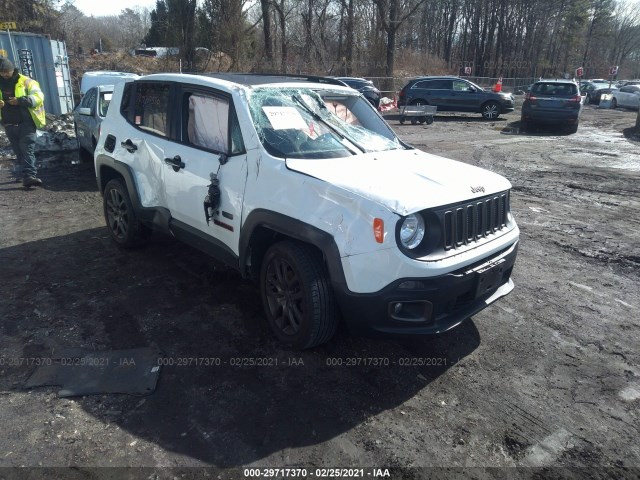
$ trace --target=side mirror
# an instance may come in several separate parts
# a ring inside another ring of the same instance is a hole
[[[88,107],[81,107],[77,110],[80,115],[84,115],[91,116],[91,109]]]

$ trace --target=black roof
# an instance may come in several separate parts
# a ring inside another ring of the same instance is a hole
[[[249,86],[252,86],[277,83],[306,82],[345,86],[344,83],[333,78],[319,76],[284,74],[272,74],[232,73],[221,73],[215,72],[213,73],[205,73],[201,75]]]

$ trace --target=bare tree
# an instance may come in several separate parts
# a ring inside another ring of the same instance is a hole
[[[402,23],[414,14],[414,12],[427,0],[373,0],[378,9],[380,19],[382,26],[387,34],[386,51],[386,66],[385,73],[388,77],[392,77],[394,73],[395,61],[396,39],[397,33]],[[401,11],[406,13],[401,15]]]
[[[270,0],[261,0],[261,6],[263,26],[263,35],[264,39],[265,55],[269,66],[272,66],[274,58],[273,55],[273,47],[271,19],[270,4]]]

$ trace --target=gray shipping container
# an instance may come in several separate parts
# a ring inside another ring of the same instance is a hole
[[[45,109],[47,113],[58,115],[72,112],[74,104],[66,46],[63,41],[51,40],[48,35],[44,35],[20,32],[0,31],[0,54],[10,59],[21,73],[38,81],[45,96]]]

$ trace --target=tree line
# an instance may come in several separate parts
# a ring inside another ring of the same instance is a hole
[[[572,75],[576,67],[583,66],[585,77],[606,77],[610,66],[620,65],[620,78],[640,78],[640,4],[627,0],[157,0],[153,10],[127,9],[108,17],[85,17],[71,2],[61,3],[56,0],[27,0],[20,2],[0,1],[7,18],[17,19],[24,31],[47,33],[66,42],[69,52],[81,53],[98,45],[104,51],[140,47],[179,47],[184,70],[213,69],[332,75],[395,76],[418,74],[460,73],[469,66],[474,76],[530,77]],[[225,59],[212,65],[210,58]]]

